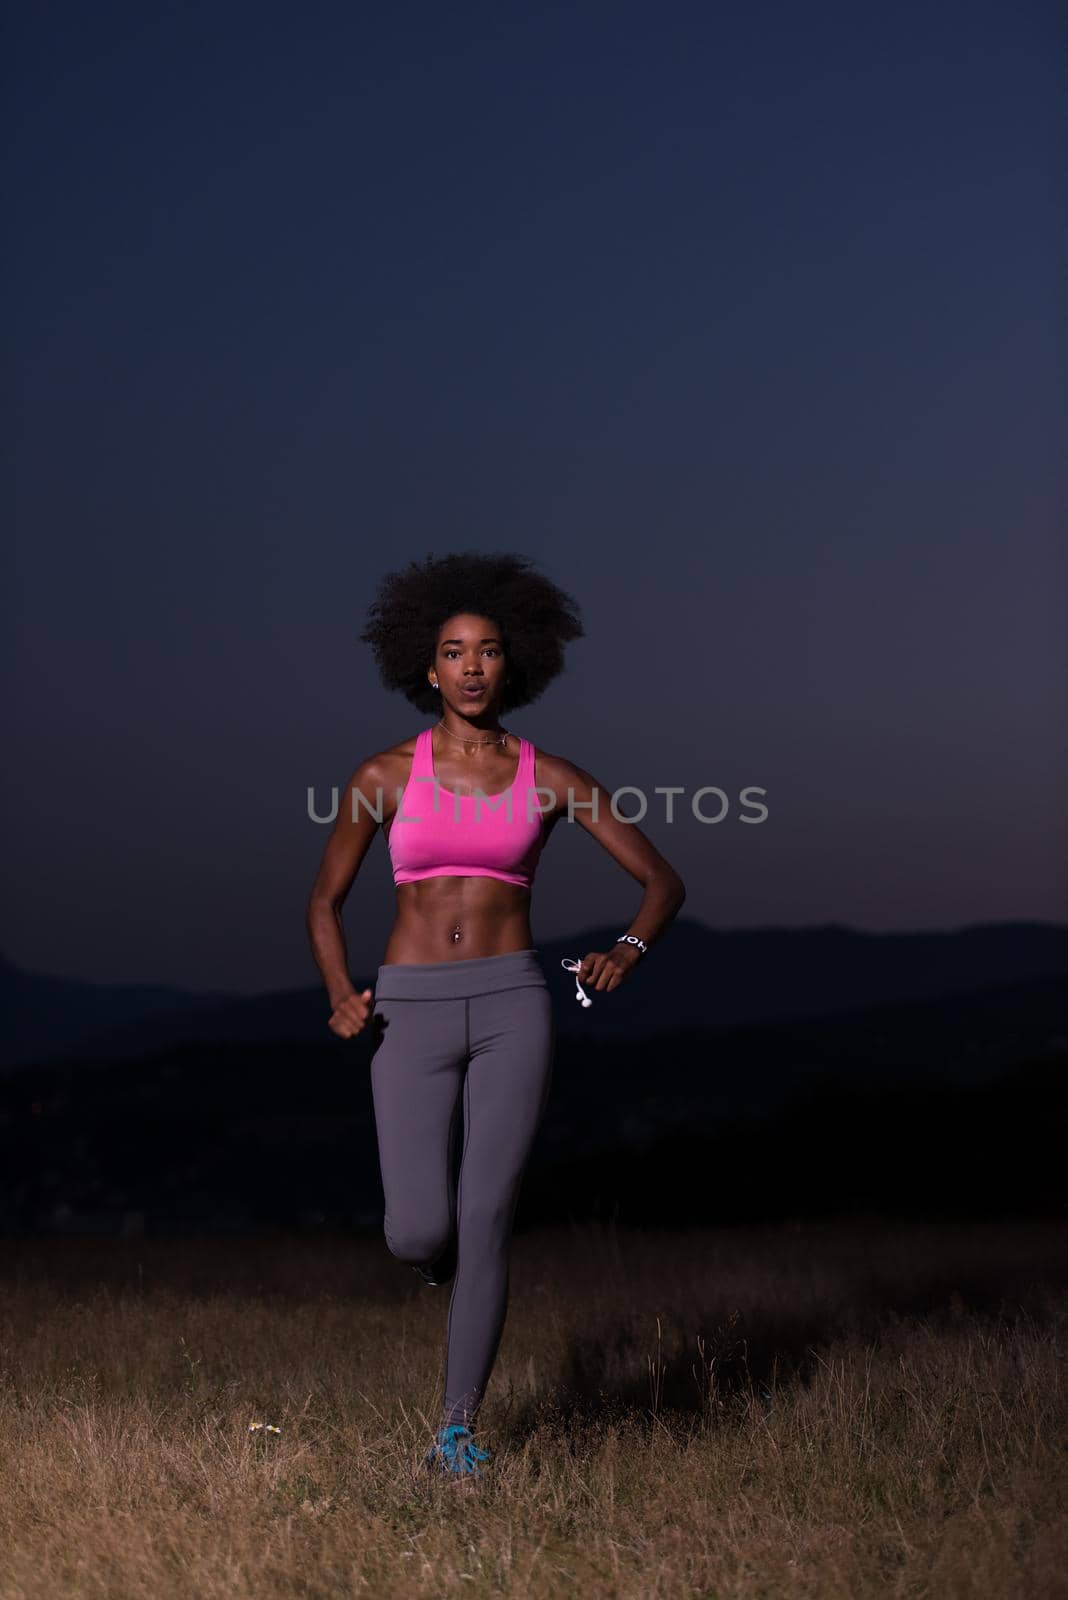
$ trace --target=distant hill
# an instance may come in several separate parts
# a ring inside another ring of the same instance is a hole
[[[844,1205],[1002,1211],[1062,1207],[1068,1085],[1068,977],[1005,984],[955,996],[843,1010],[837,1014],[708,1030],[674,1027],[659,1035],[560,1035],[546,1120],[539,1132],[523,1208],[528,1216],[563,1217],[606,1205],[630,1216],[690,1221],[702,1216],[787,1214]],[[382,1204],[370,1082],[371,1034],[344,1041],[327,1032],[314,1040],[189,1040],[144,1059],[101,1061],[91,1068],[78,1058],[26,1066],[0,1079],[0,1232],[226,1230],[279,1224],[380,1226]]]
[[[1068,975],[1068,926],[1038,922],[984,924],[935,933],[870,933],[835,924],[795,929],[713,930],[692,919],[680,918],[624,985],[611,994],[594,995],[589,1010],[577,1005],[574,977],[560,966],[561,959],[612,948],[619,924],[585,929],[569,939],[542,942],[538,954],[556,998],[560,1033],[586,1038],[650,1036],[677,1029],[710,1030],[826,1016],[867,1007],[942,998]],[[321,984],[245,998],[224,992],[196,993],[164,986],[91,984],[28,972],[0,960],[0,989],[5,1025],[0,1047],[0,1067],[56,1060],[116,1061],[145,1057],[189,1043],[317,1041],[328,1037],[326,997]],[[353,974],[358,987],[373,986],[374,974]]]
[[[175,986],[141,983],[115,984],[90,982],[27,971],[0,954],[0,1066],[79,1053],[89,1040],[129,1034],[130,1038],[148,1037],[164,1020],[232,1004],[234,998],[225,991],[193,992]]]

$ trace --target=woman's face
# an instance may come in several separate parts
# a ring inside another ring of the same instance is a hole
[[[440,685],[442,702],[461,715],[476,717],[494,709],[502,694],[506,669],[503,641],[498,627],[492,619],[477,614],[459,613],[446,620],[439,631],[433,666],[429,674],[430,682]]]

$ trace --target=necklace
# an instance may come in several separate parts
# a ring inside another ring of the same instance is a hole
[[[487,740],[476,740],[454,734],[445,724],[443,720],[439,720],[438,725],[450,736],[466,744],[474,744],[478,747],[483,745],[500,744],[508,737],[508,730],[503,730],[497,735]]]

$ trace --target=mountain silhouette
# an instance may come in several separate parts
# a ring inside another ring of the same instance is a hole
[[[961,995],[1068,974],[1068,926],[1038,922],[980,924],[943,932],[870,933],[835,924],[801,928],[712,929],[693,919],[680,918],[644,957],[627,981],[611,994],[591,992],[592,1006],[585,1010],[577,1002],[574,976],[561,966],[561,960],[612,949],[619,925],[586,928],[572,937],[538,943],[538,953],[555,997],[560,1033],[589,1039],[647,1037],[679,1029],[709,1030],[820,1017],[863,1008]],[[0,959],[0,994],[6,1026],[0,1045],[0,1067],[52,1060],[125,1060],[192,1043],[316,1041],[328,1038],[329,1005],[322,983],[248,997],[146,984],[96,984],[33,973]],[[357,988],[373,987],[376,973],[352,974]]]

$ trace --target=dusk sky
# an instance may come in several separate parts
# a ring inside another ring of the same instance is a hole
[[[651,797],[643,828],[687,881],[686,914],[718,928],[843,923],[864,930],[952,929],[976,921],[1068,918],[1068,660],[1064,545],[1068,243],[1063,30],[1053,5],[694,4],[103,4],[22,6],[10,26],[6,173],[14,280],[8,331],[13,447],[5,454],[16,534],[6,587],[6,888],[0,946],[20,966],[73,977],[255,991],[317,982],[302,918],[327,831],[307,818],[308,786],[326,803],[360,760],[433,721],[381,688],[360,628],[384,571],[455,548],[530,555],[579,602],[586,631],[551,690],[504,725],[589,769],[607,790],[634,784]],[[558,827],[541,861],[532,906],[536,941],[633,918],[641,890],[579,827]],[[379,837],[345,906],[353,971],[376,967],[389,931],[394,889]],[[721,786],[733,800],[723,822],[703,826],[683,803],[669,826],[656,785]],[[746,826],[735,798],[746,784],[766,789],[767,822]]]

